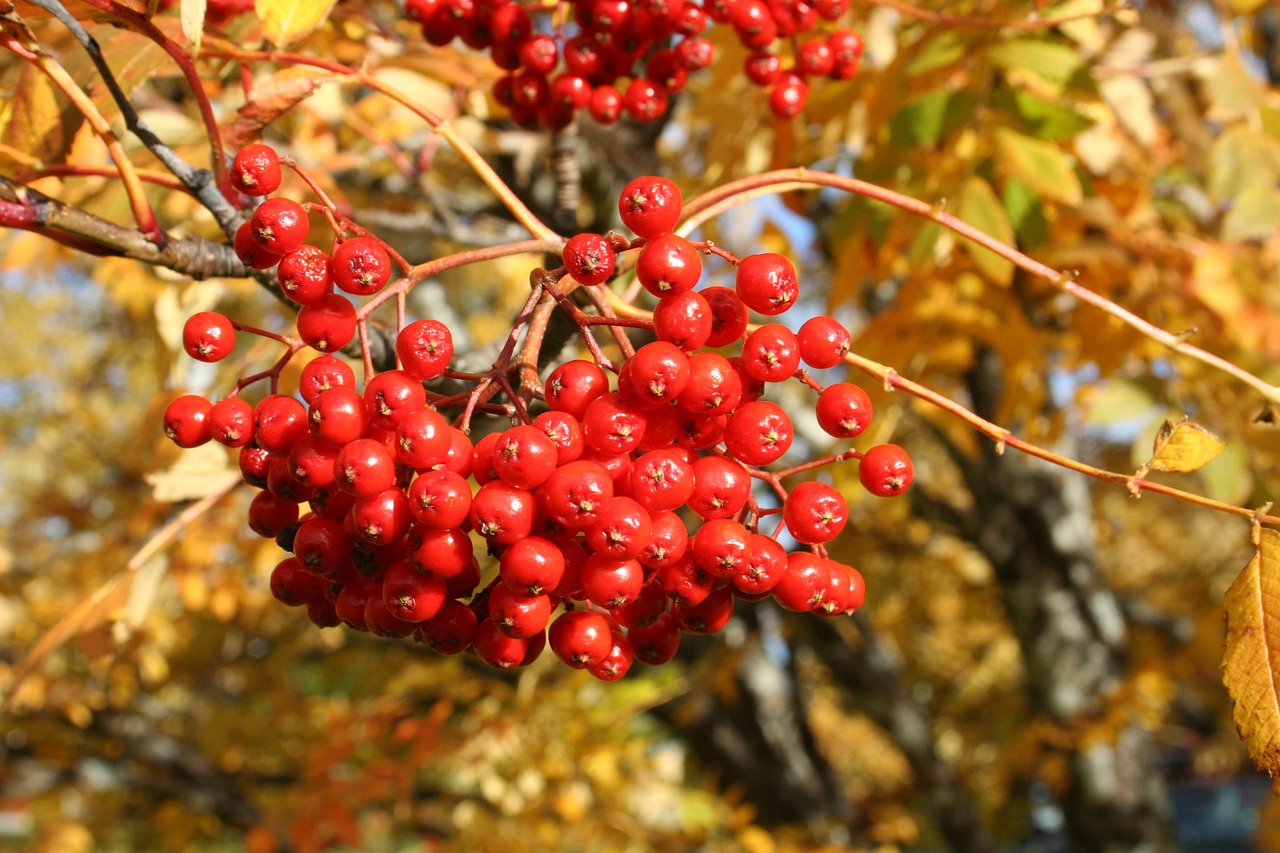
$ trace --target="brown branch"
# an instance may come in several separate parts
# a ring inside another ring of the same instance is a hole
[[[153,243],[140,231],[122,226],[50,197],[1,175],[0,178],[0,225],[35,232],[74,248],[94,255],[130,258],[199,279],[215,277],[246,277],[253,273],[238,258],[231,246],[213,242],[196,235],[170,240],[162,246]]]

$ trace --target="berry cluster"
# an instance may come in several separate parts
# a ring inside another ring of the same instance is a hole
[[[789,118],[800,112],[807,97],[809,78],[851,79],[857,71],[863,42],[849,29],[815,35],[818,18],[836,22],[848,9],[848,0],[709,0],[705,5],[689,0],[572,0],[572,21],[552,21],[562,7],[533,8],[510,0],[407,0],[406,15],[421,26],[425,40],[440,47],[458,38],[475,50],[488,50],[496,65],[507,72],[494,86],[494,98],[510,111],[511,118],[522,127],[567,127],[578,110],[587,110],[595,121],[609,125],[625,114],[638,121],[655,120],[667,111],[669,97],[684,87],[688,74],[706,68],[713,59],[713,44],[703,35],[709,22],[730,26],[751,54],[744,69],[750,82],[769,89],[769,106],[778,117]],[[775,44],[793,44],[794,59],[786,69]]]
[[[875,496],[899,495],[913,479],[910,459],[891,443],[774,470],[794,441],[792,419],[765,397],[769,384],[797,380],[817,392],[817,421],[832,437],[855,438],[869,426],[873,407],[861,387],[843,382],[823,388],[801,367],[834,368],[848,352],[850,333],[830,317],[812,317],[795,332],[779,322],[749,327],[749,310],[772,319],[794,306],[800,289],[795,270],[785,257],[767,252],[742,258],[674,234],[682,203],[673,183],[649,176],[629,183],[619,203],[621,218],[638,238],[579,234],[564,244],[562,269],[534,272],[529,307],[559,308],[573,317],[593,358],[566,360],[537,382],[535,354],[515,365],[509,359],[527,311],[491,372],[481,375],[452,372],[453,338],[444,324],[425,318],[403,325],[396,339],[397,368],[370,375],[361,387],[351,366],[328,352],[346,342],[333,309],[315,333],[305,312],[330,300],[353,306],[333,285],[356,296],[382,288],[390,272],[385,256],[364,248],[373,238],[343,238],[331,256],[308,244],[296,210],[268,199],[248,221],[243,254],[259,263],[276,258],[281,289],[299,304],[298,335],[274,370],[241,380],[234,393],[215,403],[197,395],[180,396],[165,411],[165,433],[183,448],[214,440],[238,450],[244,481],[260,489],[247,512],[250,529],[292,552],[272,572],[271,591],[285,604],[305,606],[314,623],[418,640],[444,655],[471,651],[494,667],[525,666],[548,645],[560,660],[609,681],[621,677],[635,660],[659,665],[674,656],[682,633],[715,633],[729,621],[736,599],[774,598],[785,609],[831,615],[853,612],[865,598],[860,572],[828,557],[825,548],[846,526],[850,511],[839,490],[812,480],[787,489],[782,480],[824,465],[857,459],[860,481]],[[616,273],[618,251],[635,250],[635,277],[658,301],[652,320],[585,313],[567,296],[575,288],[598,288]],[[183,338],[187,353],[205,362],[230,353],[238,330],[264,334],[212,311],[190,317]],[[232,178],[245,191],[272,192],[279,184],[279,163],[265,146],[250,146],[237,155]],[[697,288],[704,253],[712,252],[737,264],[735,287]],[[276,392],[281,365],[305,346],[321,352],[303,367],[296,395]],[[507,425],[473,442],[468,432],[474,414],[506,415]],[[623,359],[615,366],[589,330],[612,325]],[[273,392],[252,406],[238,391],[261,378],[270,378]],[[474,389],[449,396],[428,389],[440,377],[474,383]],[[810,549],[788,553],[777,538],[784,531]],[[634,349],[626,330],[645,331],[648,342]],[[773,514],[780,518],[769,535],[759,528]],[[452,422],[442,411],[462,410]],[[501,390],[511,402],[492,402]]]

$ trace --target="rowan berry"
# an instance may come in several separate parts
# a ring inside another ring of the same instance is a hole
[[[794,375],[800,364],[800,347],[796,336],[786,325],[771,323],[761,326],[747,336],[742,348],[742,370],[753,378],[766,382],[780,382],[790,378]]]
[[[732,456],[747,464],[760,466],[770,464],[783,456],[789,450],[794,438],[794,427],[790,418],[779,405],[765,401],[755,401],[740,406],[728,419],[724,439],[726,448]]]
[[[585,669],[602,661],[609,653],[612,645],[611,632],[607,619],[597,611],[575,610],[563,613],[553,621],[548,631],[548,641],[552,651],[564,662],[575,669]]]
[[[408,493],[410,511],[417,522],[429,528],[446,529],[459,527],[468,520],[472,498],[472,492],[465,478],[457,473],[446,470],[429,470],[421,473],[414,480]]]
[[[711,311],[712,325],[710,334],[706,341],[707,347],[723,347],[741,339],[745,332],[748,324],[749,315],[748,308],[733,289],[719,286],[712,286],[699,291],[707,301]]]
[[[786,257],[777,253],[767,252],[748,256],[742,259],[738,267],[736,277],[736,293],[745,305],[759,313],[772,316],[787,311],[795,302],[800,292],[795,268]]]
[[[307,363],[302,369],[299,381],[299,392],[305,402],[310,406],[323,392],[336,387],[355,388],[355,374],[349,365],[330,355],[320,355]]]
[[[864,487],[875,496],[890,497],[903,493],[911,484],[913,479],[913,467],[910,457],[900,446],[893,444],[883,444],[872,447],[864,453],[858,467],[859,478]]]
[[[511,544],[502,554],[499,563],[499,576],[505,585],[515,592],[524,595],[539,595],[556,589],[564,575],[566,562],[564,554],[554,541],[539,536],[530,536]]]
[[[830,435],[841,438],[850,438],[858,436],[867,429],[872,419],[873,409],[870,398],[862,388],[851,383],[838,383],[830,386],[821,393],[815,408],[816,417],[822,429]]]
[[[303,243],[309,230],[309,220],[305,208],[289,198],[268,198],[255,211],[250,220],[252,237],[259,247],[267,252],[281,257],[299,248]]]
[[[437,378],[446,370],[454,354],[453,336],[447,326],[433,319],[423,319],[411,323],[404,327],[397,336],[396,347],[397,356],[404,371],[415,379],[425,381]]]
[[[556,445],[546,433],[534,425],[519,425],[511,428],[500,435],[494,448],[492,460],[493,467],[499,477],[508,484],[523,489],[533,489],[545,482],[558,466],[558,451]]]
[[[563,261],[571,277],[585,285],[598,285],[607,281],[614,271],[616,262],[614,250],[606,238],[598,234],[585,233],[569,238],[562,252]],[[570,79],[583,80],[579,76]]]
[[[350,442],[342,447],[335,461],[336,486],[345,492],[357,498],[372,496],[393,487],[396,481],[394,458],[391,452],[383,442],[372,438],[363,438]]]
[[[836,320],[828,316],[816,316],[806,321],[801,327],[797,336],[800,356],[805,363],[811,367],[821,369],[833,367],[842,362],[850,347],[851,337],[847,329]]]
[[[332,258],[332,275],[335,286],[344,291],[359,296],[373,295],[382,289],[390,279],[391,271],[390,257],[381,243],[374,238],[361,236],[345,240],[335,248]]]
[[[693,352],[707,345],[712,332],[713,316],[711,306],[700,292],[688,291],[661,299],[655,309],[653,314],[655,334],[659,340],[671,342],[686,352]]]
[[[236,330],[231,321],[221,313],[210,311],[204,311],[192,315],[186,320],[183,330],[183,345],[186,352],[194,359],[204,362],[217,362],[229,355],[236,341]]]
[[[177,398],[167,406],[163,419],[164,431],[167,437],[180,447],[193,448],[207,443],[212,438],[210,418],[212,404],[204,397],[197,395],[185,395]]]
[[[235,155],[229,174],[233,187],[250,196],[267,196],[279,189],[282,178],[282,171],[277,153],[274,149],[267,145],[259,143],[243,146]]]
[[[691,242],[677,235],[668,233],[653,238],[642,248],[637,258],[635,270],[637,279],[653,295],[661,298],[673,296],[692,290],[696,285],[701,275],[702,265],[700,254]]]
[[[456,600],[446,600],[437,615],[421,623],[416,632],[418,637],[433,650],[442,655],[453,655],[466,651],[471,645],[477,630],[478,622],[474,613],[466,604]]]
[[[315,302],[333,292],[332,263],[330,256],[316,246],[305,244],[281,257],[276,273],[279,286],[286,297],[297,304],[307,305]]]
[[[214,404],[209,411],[208,420],[211,437],[225,446],[238,448],[248,444],[253,439],[254,429],[254,412],[251,404],[239,397],[228,397]]]
[[[369,381],[365,389],[364,396],[369,409],[372,424],[382,429],[394,431],[402,420],[426,406],[426,393],[420,381],[401,370],[390,370],[379,374]]]
[[[609,381],[603,369],[593,362],[582,360],[572,360],[562,364],[552,371],[545,384],[545,399],[551,409],[565,412],[580,420],[592,401],[609,391]]]
[[[446,584],[442,579],[417,571],[408,559],[399,559],[389,566],[382,580],[382,596],[387,609],[399,620],[412,623],[421,623],[439,614],[446,601]]]
[[[792,489],[783,504],[783,518],[788,530],[797,541],[811,545],[823,544],[832,540],[843,530],[848,519],[848,506],[843,496],[832,486],[818,482],[804,482]]]
[[[287,456],[297,442],[307,435],[308,429],[307,411],[299,401],[290,396],[275,394],[262,399],[255,408],[255,442],[273,456]]]
[[[355,337],[357,324],[356,310],[350,301],[340,294],[326,293],[313,302],[302,306],[298,313],[296,322],[300,338],[311,347],[322,352],[333,352],[341,349]]]
[[[651,624],[629,628],[627,632],[628,639],[631,643],[636,659],[650,666],[659,666],[667,663],[674,658],[679,647],[681,634],[679,623],[669,614],[661,614]]]
[[[625,186],[619,198],[619,213],[625,226],[642,238],[653,239],[673,231],[680,215],[681,207],[681,196],[677,187],[671,181],[658,177],[648,176],[634,179]]]

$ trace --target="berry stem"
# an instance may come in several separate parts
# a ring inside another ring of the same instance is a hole
[[[245,50],[225,40],[209,37],[205,41],[207,53],[246,62],[258,61],[287,65],[317,67],[347,78],[344,82],[354,83],[371,89],[408,109],[421,118],[446,140],[534,238],[542,240],[558,240],[558,235],[546,225],[520,200],[506,183],[473,147],[459,134],[450,122],[418,104],[409,97],[380,80],[367,68],[355,69],[337,62],[285,51],[263,51]]]
[[[1033,259],[933,205],[858,179],[799,168],[773,171],[730,182],[687,203],[684,208],[686,218],[678,231],[686,233],[705,221],[747,200],[761,195],[817,187],[829,187],[877,200],[933,221],[1010,261],[1020,268],[1110,315],[1146,336],[1174,351],[1195,359],[1228,374],[1257,391],[1269,402],[1280,404],[1280,386],[1271,384],[1224,359],[1186,342],[1184,336],[1167,332],[1076,282],[1071,275],[1054,269]]]

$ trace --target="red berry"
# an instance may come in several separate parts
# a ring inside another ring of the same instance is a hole
[[[745,62],[745,72],[749,80],[753,83],[760,86],[768,86],[774,83],[781,72],[781,60],[777,54],[765,51],[761,51],[749,55]]]
[[[822,429],[830,435],[841,438],[851,438],[860,435],[870,424],[873,412],[871,400],[865,391],[860,387],[851,383],[837,383],[830,386],[820,394],[815,409],[816,417]]]
[[[354,372],[349,365],[330,355],[321,355],[308,362],[301,372],[299,383],[299,393],[308,404],[312,404],[323,392],[336,387],[354,388],[355,383]]]
[[[798,485],[789,493],[783,505],[783,518],[791,535],[798,541],[811,545],[823,544],[832,540],[843,530],[848,519],[848,506],[842,495],[830,485],[817,482],[806,482]]]
[[[650,293],[661,298],[676,295],[693,289],[701,276],[702,266],[700,254],[691,242],[675,234],[662,234],[648,242],[641,250],[636,262],[636,277]]]
[[[611,636],[611,647],[609,653],[601,660],[588,668],[589,672],[598,679],[607,682],[613,682],[623,677],[629,670],[634,661],[634,653],[630,642],[620,631],[612,631]]]
[[[540,489],[543,504],[551,520],[571,530],[582,530],[596,523],[613,497],[613,482],[606,469],[597,462],[579,460],[558,468]]]
[[[288,557],[277,564],[270,576],[269,584],[273,597],[287,606],[303,606],[323,598],[324,581],[305,571],[297,557]]]
[[[431,408],[421,408],[402,419],[396,428],[396,459],[420,472],[446,461],[452,441],[449,422],[441,415]]]
[[[504,482],[522,489],[534,489],[549,478],[558,465],[558,453],[555,443],[538,427],[531,425],[522,425],[513,427],[500,435],[493,453],[493,468]]]
[[[745,468],[737,462],[720,456],[706,456],[697,459],[692,466],[696,484],[687,502],[690,508],[704,519],[720,519],[732,517],[746,504],[751,492],[751,477]]]
[[[301,305],[314,303],[332,292],[333,287],[331,259],[327,253],[315,246],[304,244],[281,258],[277,270],[277,278],[282,291],[291,301]]]
[[[299,401],[292,397],[278,394],[268,396],[259,402],[255,408],[255,442],[272,456],[287,457],[295,444],[308,434],[307,411]]]
[[[499,576],[507,587],[521,595],[538,595],[556,588],[564,575],[566,562],[564,554],[558,546],[550,540],[539,536],[531,536],[511,544],[503,553],[499,565]]]
[[[556,448],[557,455],[556,466],[558,467],[579,459],[585,451],[585,443],[579,421],[568,413],[556,411],[546,411],[534,419],[534,425],[548,437]]]
[[[408,492],[410,512],[419,523],[429,528],[442,529],[458,528],[468,520],[472,498],[472,493],[466,479],[456,472],[444,470],[423,471],[415,478]]]
[[[685,352],[693,352],[706,345],[712,333],[713,316],[711,306],[701,293],[690,291],[661,299],[654,311],[653,316],[656,336],[661,340],[673,343]]]
[[[274,149],[264,144],[256,143],[242,147],[235,156],[229,173],[232,185],[249,196],[264,196],[275,192],[281,184],[282,172],[278,156]]]
[[[858,470],[860,481],[866,489],[874,495],[882,497],[891,497],[902,493],[911,485],[913,478],[913,466],[909,456],[900,446],[893,444],[882,444],[871,448],[865,453],[859,463]]]
[[[382,580],[382,596],[388,610],[398,619],[406,622],[421,623],[438,615],[447,601],[445,580],[419,572],[407,558],[396,561],[389,566]]]
[[[335,248],[332,260],[334,284],[340,289],[355,295],[366,296],[374,294],[381,290],[390,279],[391,271],[390,257],[379,241],[371,237],[356,237],[345,240]]]
[[[805,41],[800,47],[796,54],[796,70],[807,76],[828,76],[834,68],[834,55],[831,47],[827,40],[819,37],[815,37]]]
[[[598,234],[584,233],[570,238],[563,249],[562,258],[570,276],[584,285],[596,285],[604,283],[612,274],[615,268],[616,258],[612,247],[606,238]]]
[[[304,305],[298,312],[297,323],[299,337],[312,348],[322,352],[331,352],[339,350],[352,340],[356,334],[357,318],[355,308],[349,300],[339,294],[327,293],[312,303]]]
[[[745,565],[740,567],[731,580],[735,589],[743,594],[753,596],[767,593],[778,584],[787,571],[787,555],[785,549],[775,540],[762,534],[756,533],[750,536],[751,555]]]
[[[391,370],[379,374],[369,381],[365,389],[364,396],[369,409],[372,424],[384,430],[395,430],[401,421],[426,405],[426,393],[420,381],[401,370]]]
[[[723,629],[733,615],[735,599],[730,588],[726,587],[715,590],[701,603],[695,606],[674,605],[671,614],[685,632],[697,634],[706,634],[715,633]]]
[[[620,120],[623,110],[623,96],[614,86],[602,84],[593,89],[588,107],[592,117],[597,122],[604,125],[612,124]]]
[[[644,454],[634,462],[628,476],[628,481],[632,497],[652,513],[663,511],[673,511],[686,503],[694,491],[696,484],[694,469],[680,454],[672,450],[654,450]]]
[[[586,532],[586,541],[595,554],[618,560],[628,560],[638,556],[652,536],[652,522],[648,511],[632,498],[615,496],[598,519]]]
[[[780,382],[792,377],[799,368],[800,360],[800,350],[796,335],[787,326],[771,322],[760,327],[747,336],[742,349],[742,366],[745,373],[752,378],[765,382]]]
[[[738,374],[724,357],[716,353],[698,352],[688,359],[690,375],[688,383],[676,399],[677,405],[690,414],[706,416],[724,414],[736,408],[742,396],[742,384]]]
[[[601,614],[594,611],[575,610],[561,614],[551,625],[548,634],[548,642],[556,656],[573,668],[584,669],[600,662],[609,654],[612,644],[610,628],[607,619]]]
[[[489,616],[505,636],[521,639],[526,639],[545,630],[549,621],[553,605],[549,596],[542,594],[529,595],[515,591],[502,583],[492,589],[488,600]]]
[[[474,650],[479,658],[491,667],[505,669],[520,666],[529,649],[529,642],[525,639],[509,637],[502,633],[498,625],[491,620],[487,619],[478,624],[473,643]]]
[[[628,362],[631,381],[638,396],[648,404],[669,402],[677,397],[688,384],[690,376],[689,359],[676,345],[661,340],[642,346]]]
[[[228,397],[214,404],[208,414],[211,438],[228,447],[241,447],[252,441],[254,430],[254,413],[252,404],[238,397]]]
[[[211,437],[211,425],[209,421],[212,404],[206,398],[196,395],[184,395],[176,399],[167,406],[163,419],[164,430],[167,437],[180,447],[193,448],[207,443]]]
[[[793,552],[787,556],[787,571],[773,588],[772,593],[775,599],[783,608],[794,611],[803,612],[810,610],[822,600],[830,573],[823,570],[820,559],[811,553],[805,552]]]
[[[449,581],[466,575],[473,562],[473,547],[469,535],[461,528],[438,529],[416,526],[411,529],[406,543],[409,558],[417,569]]]
[[[794,265],[785,257],[776,253],[760,253],[743,258],[737,270],[736,281],[737,294],[745,305],[759,313],[772,316],[784,312],[794,304],[799,294],[799,287]]]
[[[616,391],[602,396],[592,401],[582,416],[583,435],[587,447],[601,453],[613,455],[629,453],[637,448],[643,437],[648,422],[643,412],[627,404]]]
[[[351,521],[360,538],[373,546],[385,546],[401,538],[408,531],[412,518],[409,508],[409,500],[402,489],[391,487],[374,495],[358,498],[351,508]]]
[[[794,427],[790,418],[780,406],[768,401],[756,401],[742,405],[729,417],[725,432],[725,445],[730,454],[746,464],[759,466],[770,464],[783,456],[789,450],[794,438]]]
[[[219,312],[206,311],[197,313],[188,318],[184,325],[183,334],[183,347],[193,359],[204,362],[217,362],[226,357],[235,345],[236,331],[231,321]]]
[[[233,243],[233,248],[238,258],[250,268],[258,270],[268,269],[278,264],[283,255],[265,250],[255,239],[252,220],[248,220],[241,224],[234,236]]]
[[[637,599],[644,584],[644,569],[636,559],[615,559],[598,553],[587,558],[581,570],[582,589],[588,600],[600,607],[610,608],[623,606]]]
[[[474,529],[488,540],[500,544],[511,544],[529,536],[532,532],[535,512],[535,502],[532,494],[527,490],[515,487],[496,479],[482,486],[473,499],[469,516]]]
[[[805,364],[815,368],[822,369],[833,367],[842,362],[850,347],[851,337],[847,329],[833,318],[824,315],[811,318],[802,325],[797,336],[800,355]]]
[[[453,600],[446,600],[438,614],[419,625],[417,635],[433,650],[443,655],[452,655],[461,653],[470,647],[476,634],[478,623],[474,613],[464,602]]]
[[[703,288],[700,292],[710,306],[712,317],[712,329],[705,346],[714,347],[722,347],[741,339],[748,324],[748,308],[733,289],[719,286]]]
[[[798,115],[803,108],[808,97],[809,87],[802,77],[791,72],[786,72],[781,75],[770,91],[769,100],[769,106],[774,115],[781,119],[788,119]]]
[[[684,521],[672,511],[659,511],[650,513],[651,523],[651,532],[648,540],[637,555],[637,559],[650,568],[657,568],[674,563],[686,554],[688,547],[688,534]]]
[[[560,365],[549,375],[545,385],[545,399],[551,409],[562,411],[581,419],[591,402],[609,391],[609,382],[604,370],[594,363],[583,360],[573,360]]]
[[[443,374],[453,356],[454,346],[451,331],[442,323],[432,319],[422,319],[409,324],[397,335],[396,352],[404,371],[416,379],[424,381],[434,379]]]
[[[299,248],[305,240],[310,227],[306,211],[300,204],[288,198],[270,198],[263,202],[255,211],[250,220],[252,238],[266,252],[282,256]]]
[[[267,491],[262,491],[256,495],[250,505],[248,516],[248,523],[251,530],[258,535],[273,540],[284,528],[298,520],[299,510],[297,504],[281,499]]]
[[[375,495],[394,486],[396,481],[395,462],[391,452],[384,443],[376,439],[364,438],[349,443],[341,449],[335,463],[336,484],[343,491],[357,498]]]
[[[628,629],[627,635],[637,659],[648,665],[657,666],[667,663],[674,657],[679,647],[681,633],[678,622],[669,614],[662,614],[649,625],[635,627]]]
[[[624,187],[619,200],[619,212],[624,224],[636,234],[647,239],[653,239],[673,231],[680,215],[681,207],[681,198],[679,190],[671,181],[658,177],[647,176],[634,179]]]

